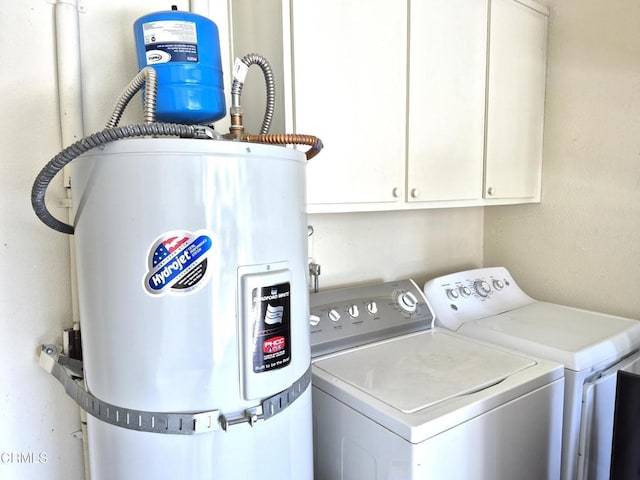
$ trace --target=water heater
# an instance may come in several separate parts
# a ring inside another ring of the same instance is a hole
[[[207,124],[224,116],[225,107],[217,29],[211,20],[188,12],[172,10],[145,15],[134,24],[140,71],[122,93],[105,128],[66,147],[46,164],[34,181],[31,198],[33,209],[46,226],[74,236],[83,360],[51,344],[42,345],[41,365],[63,384],[67,392],[87,414],[88,473],[92,480],[204,480],[313,479],[305,164],[323,148],[320,139],[309,135],[268,133],[275,97],[273,75],[266,59],[253,53],[236,62],[232,86],[230,134],[222,135]],[[244,133],[240,98],[246,69],[257,64],[264,72],[268,106],[259,135]],[[51,215],[45,201],[48,184],[67,165],[71,165],[73,220],[69,225]],[[144,87],[144,123],[118,126],[119,119],[132,97]],[[290,144],[311,146],[305,153],[285,147]]]
[[[245,479],[272,478],[296,480],[312,479],[311,395],[308,386],[310,360],[308,314],[304,153],[284,147],[240,142],[165,138],[123,139],[89,151],[72,163],[79,301],[82,324],[84,375],[87,391],[102,403],[101,409],[118,409],[119,421],[88,415],[89,453],[92,480],[185,479]]]

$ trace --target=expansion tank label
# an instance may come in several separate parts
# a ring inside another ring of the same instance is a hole
[[[253,310],[256,314],[253,332],[253,371],[258,373],[282,368],[291,362],[290,303],[290,282],[280,284],[264,287],[254,288],[252,292],[252,302]]]
[[[142,27],[146,54],[147,65],[172,62],[198,62],[198,51],[196,27],[195,22],[181,21],[170,21],[157,21],[144,23]]]
[[[210,273],[208,266],[209,258],[213,244],[212,236],[206,232],[171,231],[162,235],[155,240],[148,253],[148,272],[144,279],[144,285],[147,292],[153,295],[172,294],[186,294],[191,293],[205,285]]]

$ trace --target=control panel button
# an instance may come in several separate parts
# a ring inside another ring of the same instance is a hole
[[[459,296],[458,290],[454,289],[447,289],[446,292],[448,298],[452,300],[456,300]]]
[[[312,314],[311,313],[309,322],[311,326],[316,326],[318,325],[320,321],[320,317],[317,315]]]
[[[328,317],[331,321],[336,322],[340,320],[341,316],[339,312],[335,309],[331,309],[328,313]]]
[[[460,294],[465,298],[470,296],[472,292],[471,293],[471,289],[467,286],[460,286],[459,289]]]
[[[483,297],[487,297],[491,290],[491,287],[488,282],[487,282],[483,280],[478,280],[474,282],[474,288],[477,294]]]
[[[353,318],[357,318],[359,315],[360,314],[359,309],[357,305],[353,304],[348,308],[348,312],[351,317]]]
[[[416,311],[417,307],[418,300],[412,292],[403,292],[397,297],[397,302],[401,309],[407,312],[412,313]]]
[[[503,287],[504,289],[504,282],[500,280],[496,279],[497,280],[493,280],[493,287],[497,290],[501,290]]]
[[[375,315],[378,311],[378,306],[376,302],[374,301],[372,301],[367,304],[367,309],[370,314]]]

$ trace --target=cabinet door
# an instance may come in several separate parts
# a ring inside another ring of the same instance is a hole
[[[335,204],[403,201],[405,146],[407,19],[406,1],[392,4],[385,0],[329,0],[319,1],[293,0],[292,6],[294,101],[295,132],[317,135],[324,143],[324,150],[308,164],[307,198],[308,204]]]
[[[525,0],[491,0],[487,111],[487,132],[485,166],[485,195],[486,199],[501,198],[540,198],[546,62],[547,13],[534,4]]]
[[[411,2],[408,121],[408,201],[461,200],[482,199],[485,105],[487,18],[488,2],[475,0],[416,0]]]

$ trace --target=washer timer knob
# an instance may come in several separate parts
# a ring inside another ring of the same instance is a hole
[[[397,302],[401,309],[409,313],[415,312],[417,308],[418,301],[414,294],[410,292],[404,292],[399,294],[397,298]]]
[[[490,286],[486,281],[482,280],[476,280],[474,283],[474,288],[477,294],[481,296],[482,297],[487,297],[491,290]]]

